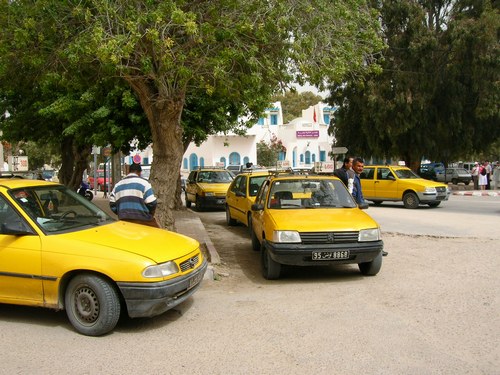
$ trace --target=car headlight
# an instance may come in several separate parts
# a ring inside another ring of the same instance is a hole
[[[362,230],[359,232],[358,241],[361,242],[373,241],[377,241],[381,239],[380,229],[379,228],[375,228],[373,229],[368,229]]]
[[[437,194],[437,191],[435,187],[426,187],[425,189],[425,193],[428,194]]]
[[[176,263],[172,261],[169,261],[164,263],[156,265],[150,266],[144,269],[142,273],[143,277],[148,278],[156,278],[165,277],[179,272],[179,269]]]
[[[274,231],[273,234],[273,242],[278,243],[300,243],[301,239],[299,233],[296,231]]]

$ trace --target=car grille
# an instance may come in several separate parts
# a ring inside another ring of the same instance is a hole
[[[303,244],[316,244],[339,243],[352,243],[358,241],[358,236],[359,232],[355,231],[350,232],[315,232],[299,233]]]
[[[197,255],[181,263],[180,266],[181,271],[184,272],[191,269],[195,268],[199,261],[199,255]]]
[[[439,193],[445,193],[447,188],[445,187],[436,187],[436,191]]]

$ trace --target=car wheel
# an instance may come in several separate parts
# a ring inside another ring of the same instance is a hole
[[[452,184],[456,185],[458,182],[458,180],[454,178],[452,180]]]
[[[196,206],[196,210],[198,211],[202,211],[203,207],[202,208],[201,198],[198,196],[196,196],[195,204]]]
[[[412,192],[409,192],[403,195],[403,201],[405,208],[412,209],[418,208],[419,204],[419,200],[416,194]]]
[[[249,232],[250,236],[251,236],[253,232],[252,225],[252,217],[250,211],[247,215],[247,228]]]
[[[233,226],[237,224],[236,220],[231,217],[230,213],[230,209],[228,205],[226,205],[226,222],[228,226]]]
[[[186,193],[185,195],[185,200],[186,206],[187,208],[191,208],[191,203],[192,205],[191,200],[190,202]]]
[[[373,276],[377,274],[380,270],[382,265],[382,251],[380,251],[380,252],[371,262],[359,263],[358,265],[360,272],[364,275],[369,276]]]
[[[279,278],[281,273],[281,264],[273,260],[270,255],[265,245],[265,241],[262,241],[261,248],[261,265],[263,276],[266,280],[275,280]]]
[[[68,318],[71,323],[77,331],[85,335],[92,336],[99,336],[110,332],[116,325],[119,319],[121,308],[118,293],[112,284],[102,277],[86,274],[75,276],[69,283],[65,293],[65,307]]]
[[[252,226],[250,226],[251,237],[252,249],[255,251],[260,251],[261,247],[261,245],[254,231],[253,230]]]
[[[384,202],[381,200],[375,200],[371,202],[375,203],[374,204],[374,205],[379,206]]]
[[[435,207],[439,206],[441,202],[432,202],[427,204],[431,207]]]
[[[465,185],[469,185],[470,181],[471,180],[469,180],[465,182],[464,181]]]

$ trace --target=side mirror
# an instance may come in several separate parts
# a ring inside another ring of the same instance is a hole
[[[253,211],[261,211],[265,208],[264,207],[262,204],[254,203],[256,204],[252,204],[251,209]]]
[[[358,207],[361,209],[367,209],[369,208],[369,204],[365,202],[358,204]]]

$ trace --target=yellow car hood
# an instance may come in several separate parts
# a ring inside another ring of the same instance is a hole
[[[200,188],[201,189],[206,192],[211,192],[223,194],[225,195],[230,185],[230,183],[200,183],[198,184]]]
[[[92,253],[94,249],[100,251],[107,251],[102,247],[109,248],[110,251],[102,257],[116,258],[112,253],[119,254],[110,250],[113,249],[146,257],[158,263],[179,258],[185,256],[199,247],[199,242],[189,237],[170,231],[122,221],[119,221],[114,223],[86,230],[57,235],[61,241],[67,240],[70,247],[76,248],[83,245]],[[79,242],[80,246],[76,246],[74,242]]]
[[[275,222],[277,230],[295,230],[299,232],[314,232],[337,231],[358,231],[362,229],[376,228],[378,225],[376,221],[363,211],[357,208],[316,208],[314,209],[289,209],[273,210],[270,214]]]
[[[441,183],[421,178],[419,179],[398,179],[399,183],[411,185],[412,184],[425,187],[442,187],[447,188],[447,185]]]

